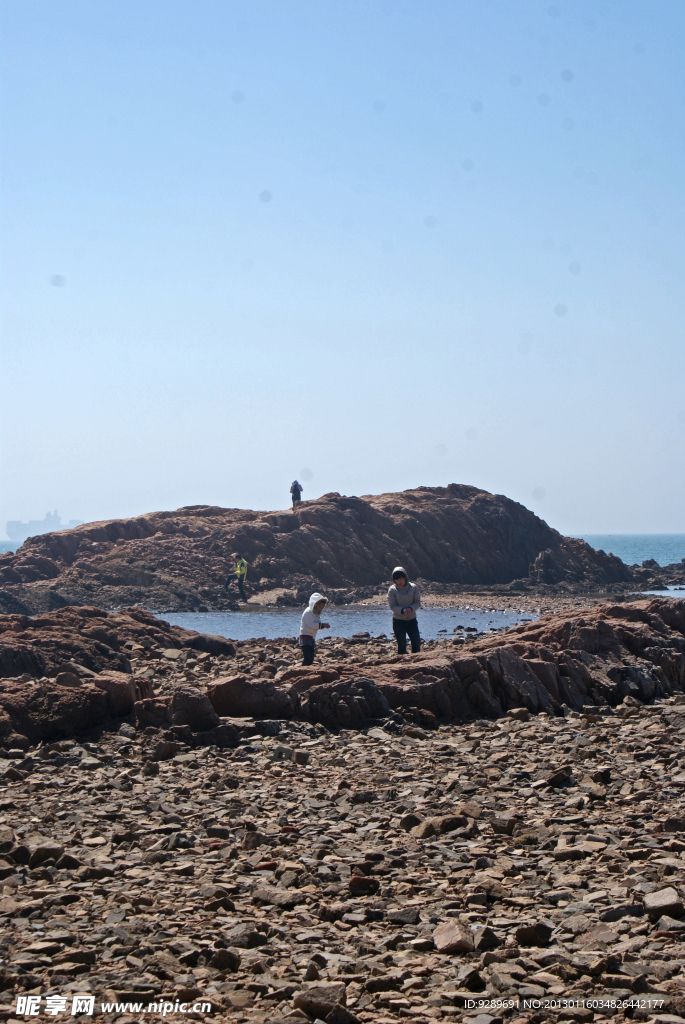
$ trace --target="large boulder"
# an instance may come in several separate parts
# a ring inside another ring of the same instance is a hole
[[[154,697],[154,693],[151,680],[146,677],[129,675],[125,673],[111,671],[92,676],[92,684],[107,692],[109,703],[109,710],[112,717],[124,717],[132,711],[136,701]]]
[[[215,711],[206,693],[190,685],[180,685],[174,690],[171,701],[171,714],[173,725],[188,725],[195,733],[210,730],[220,725],[219,717]]]
[[[35,684],[7,681],[0,681],[0,706],[11,721],[16,732],[28,738],[31,743],[46,740],[66,738],[104,724],[111,717],[109,696],[105,690],[89,684],[73,687],[60,686],[52,682]]]
[[[374,681],[364,676],[359,676],[312,687],[302,694],[300,712],[301,716],[335,730],[341,728],[358,728],[370,719],[386,718],[390,710],[389,703]]]
[[[230,641],[223,637],[216,635],[197,633],[190,631],[184,631],[187,635],[185,641],[185,646],[194,650],[208,653],[214,656],[222,655],[229,656],[235,656],[235,645]]]
[[[266,679],[253,680],[239,674],[226,677],[221,677],[208,686],[208,696],[212,706],[219,716],[226,717],[290,718],[298,704],[286,689],[277,687],[272,680]]]
[[[133,704],[137,729],[142,730],[149,727],[157,729],[167,728],[171,723],[171,697],[154,697],[140,700]]]

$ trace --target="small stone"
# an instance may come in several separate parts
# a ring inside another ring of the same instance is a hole
[[[677,920],[664,914],[657,922],[657,931],[662,932],[685,932],[685,920]]]
[[[529,710],[523,707],[510,709],[506,713],[506,717],[517,721],[526,722],[530,720],[532,716]]]
[[[402,731],[402,735],[405,736],[421,740],[426,740],[429,738],[427,733],[418,727],[411,725],[405,725]]]
[[[554,929],[552,925],[542,921],[539,921],[519,926],[515,932],[515,939],[518,944],[525,947],[545,947],[548,945]]]
[[[325,1018],[325,1024],[361,1024],[360,1018],[344,1006],[338,1004],[329,1012]]]
[[[433,942],[438,953],[450,954],[474,951],[474,935],[457,920],[447,920],[438,925],[433,933]]]
[[[294,752],[293,748],[283,744],[277,744],[274,748],[271,756],[274,761],[288,761],[292,760]]]
[[[432,820],[426,820],[421,822],[415,827],[411,829],[411,834],[417,838],[422,839],[429,838],[437,834],[437,830]]]
[[[572,776],[572,769],[567,766],[556,771],[547,777],[545,781],[547,785],[553,787],[553,788],[561,786]]]
[[[483,926],[475,929],[473,933],[474,947],[478,952],[490,951],[497,948],[502,945],[502,941],[493,930],[488,926]]]
[[[503,815],[492,819],[491,823],[493,831],[497,834],[501,834],[512,835],[514,831],[515,827],[518,822],[517,818],[512,815]]]
[[[676,890],[672,887],[668,887],[651,893],[646,894],[644,898],[644,907],[651,920],[655,921],[659,919],[663,914],[673,918],[678,918],[683,916],[683,903]]]
[[[29,868],[33,868],[41,864],[50,859],[58,861],[64,852],[64,847],[60,844],[52,842],[45,842],[34,847],[31,851],[28,863]]]
[[[312,985],[307,988],[296,993],[293,999],[293,1006],[317,1018],[324,1019],[334,1010],[337,1005],[345,1005],[346,999],[346,985],[341,982],[331,982],[323,983],[319,982]]]
[[[348,886],[351,893],[356,894],[373,894],[377,892],[379,888],[379,883],[378,879],[371,876],[363,875],[352,875],[349,880]]]
[[[401,817],[399,823],[399,827],[408,832],[410,831],[421,823],[422,819],[413,812],[409,812]]]
[[[236,951],[228,948],[222,948],[215,951],[209,961],[209,966],[214,969],[223,971],[228,970],[233,972],[239,970],[241,963],[241,957]]]
[[[386,915],[388,921],[394,924],[407,925],[414,925],[418,923],[420,919],[420,913],[418,907],[409,906],[395,910],[389,910]]]

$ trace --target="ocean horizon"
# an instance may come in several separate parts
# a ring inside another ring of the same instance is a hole
[[[628,565],[641,565],[643,561],[653,559],[661,566],[677,563],[685,558],[685,533],[681,534],[589,534],[577,535],[596,550],[602,550],[615,555]]]

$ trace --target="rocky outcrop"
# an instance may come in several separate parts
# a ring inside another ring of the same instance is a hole
[[[214,709],[219,715],[228,716],[263,718],[290,718],[298,707],[297,702],[293,702],[289,690],[277,687],[270,679],[248,680],[245,675],[238,674],[232,676],[218,679],[208,687],[208,696]]]
[[[224,587],[236,553],[242,554],[250,565],[248,583],[254,590],[287,589],[293,599],[315,587],[326,587],[337,602],[372,591],[387,581],[394,566],[403,563],[413,577],[451,588],[483,586],[583,589],[634,584],[633,572],[614,556],[596,551],[582,540],[564,537],[527,509],[508,498],[465,485],[452,484],[447,487],[421,487],[395,494],[348,497],[333,493],[302,504],[296,512],[260,512],[199,506],[88,525],[28,539],[15,554],[0,556],[0,608],[8,613],[40,613],[70,604],[94,604],[110,608],[136,604],[152,609],[172,610],[232,607],[236,596]]]
[[[147,665],[158,665],[157,676],[163,679],[166,666],[202,657],[232,658],[236,647],[224,638],[207,636],[172,626],[137,608],[120,613],[108,613],[92,607],[67,608],[31,619],[23,615],[0,615],[0,748],[25,748],[29,743],[71,737],[102,727],[132,714],[134,707],[156,704],[152,678],[156,671],[145,667],[141,655],[148,657]],[[220,724],[205,694],[192,687],[178,687],[172,708],[165,704],[151,725],[191,724],[198,730],[210,730]],[[139,662],[143,666],[140,672],[131,671]]]
[[[210,684],[207,694],[219,715],[307,719],[334,729],[359,727],[365,721],[385,718],[391,709],[419,722],[500,717],[515,707],[555,715],[589,706],[616,705],[629,696],[645,703],[685,689],[685,601],[658,599],[594,607],[574,616],[555,614],[470,643],[460,639],[426,644],[420,654],[410,657],[385,656],[369,664],[368,649],[333,668],[326,658],[325,642],[318,645],[323,664],[281,670],[273,681],[239,674]]]
[[[106,668],[99,673],[75,660],[62,662],[67,637],[71,655],[86,660],[92,655],[92,608],[57,611],[39,622],[34,637],[40,657],[50,660],[50,675],[0,680],[0,747],[25,747],[28,743],[78,734],[129,716],[139,729],[161,730],[192,744],[234,745],[236,723],[242,720],[261,722],[257,732],[285,720],[299,720],[333,729],[354,729],[381,723],[394,730],[409,723],[432,726],[438,721],[468,721],[477,718],[498,718],[515,709],[558,716],[585,708],[615,706],[627,698],[644,704],[685,689],[685,600],[658,599],[595,606],[573,615],[563,612],[469,641],[461,638],[426,643],[420,654],[399,658],[386,638],[319,641],[316,665],[308,668],[294,663],[299,655],[294,639],[243,641],[231,655],[196,655],[183,630],[175,630],[143,612],[142,621],[126,614],[104,616],[102,630],[109,634],[112,652],[130,642],[133,673]],[[33,651],[24,630],[0,632],[7,660],[15,659],[14,643],[29,656]],[[140,630],[158,631],[156,644],[186,643],[185,647],[146,647],[123,639],[132,631],[142,640],[151,635]],[[11,616],[0,618],[0,626],[17,621]]]
[[[0,686],[0,706],[11,722],[15,733],[32,743],[42,740],[68,738],[105,723],[111,716],[107,691],[88,684],[78,688],[60,686],[51,682],[34,685],[4,682]]]
[[[531,712],[561,713],[562,707],[578,710],[586,705],[615,705],[630,696],[644,703],[685,688],[685,602],[658,598],[654,600],[598,606],[571,617],[564,614],[551,615],[470,645],[466,654],[453,656],[442,650],[437,658],[433,651],[367,668],[365,673],[374,680],[392,708],[399,710],[410,708],[424,709],[443,718],[499,717],[510,709],[523,706]]]
[[[387,655],[369,663],[368,646],[344,648],[358,654],[334,665],[327,659],[325,642],[319,644],[321,662],[309,668],[299,666],[279,671],[273,680],[238,674],[210,683],[207,694],[219,715],[282,718],[302,718],[334,728],[357,727],[365,720],[384,718],[390,708],[420,722],[422,711],[431,719],[467,720],[476,717],[500,717],[510,709],[523,707],[534,713],[561,714],[564,708],[578,710],[587,705],[616,705],[629,696],[645,703],[685,688],[685,602],[659,598],[652,600],[593,607],[577,615],[557,614],[472,642],[459,639],[427,644],[421,654],[406,658]],[[372,645],[383,648],[383,640]]]
[[[302,717],[314,722],[319,722],[328,728],[336,730],[340,728],[360,728],[371,719],[385,719],[391,710],[388,700],[374,681],[364,676],[358,676],[315,686],[307,690],[302,700],[300,710]]]
[[[157,650],[159,657],[165,652],[197,651],[215,655],[232,656],[235,652],[235,646],[225,638],[206,635],[174,626],[140,609],[134,608],[118,613],[109,613],[93,607],[69,607],[32,618],[25,615],[0,615],[0,678],[18,676],[25,672],[32,677],[55,676],[64,669],[74,672],[79,676],[105,671],[131,672],[131,657],[140,651]]]

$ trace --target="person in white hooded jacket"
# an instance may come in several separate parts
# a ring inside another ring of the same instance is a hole
[[[326,598],[319,593],[315,593],[310,596],[308,607],[302,614],[299,642],[303,655],[303,665],[311,665],[314,661],[316,637],[319,629],[331,628],[329,624],[320,622],[320,617],[327,602]]]
[[[407,653],[407,635],[410,639],[412,653],[418,653],[421,649],[421,641],[417,619],[416,612],[421,606],[420,594],[418,586],[409,582],[406,570],[400,566],[396,566],[392,574],[392,583],[388,591],[388,603],[391,609],[393,618],[393,630],[398,646],[398,654],[403,655]]]

